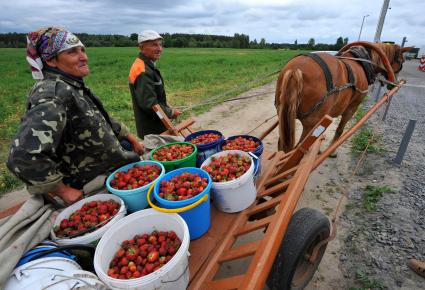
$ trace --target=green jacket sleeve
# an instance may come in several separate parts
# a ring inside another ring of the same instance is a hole
[[[66,122],[66,109],[58,99],[54,98],[37,104],[28,111],[24,116],[18,133],[12,143],[7,164],[8,169],[27,184],[28,190],[31,194],[47,193],[55,190],[58,184],[62,179],[62,175],[57,169],[56,154]]]
[[[169,118],[172,118],[172,109],[164,104],[158,102],[158,101],[154,87],[154,81],[147,73],[141,73],[136,79],[134,86],[134,92],[136,101],[138,106],[144,111],[149,114],[155,115],[155,113],[152,109],[152,105],[159,104]]]

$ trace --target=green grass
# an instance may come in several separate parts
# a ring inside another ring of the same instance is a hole
[[[353,137],[352,140],[352,144],[351,148],[353,153],[355,154],[359,154],[365,150],[367,147],[367,152],[370,153],[380,153],[384,151],[385,150],[381,145],[380,143],[382,139],[382,136],[377,134],[374,135],[372,130],[371,129],[366,127],[362,127]]]
[[[367,211],[372,212],[376,211],[378,202],[383,195],[383,193],[393,193],[394,191],[390,188],[387,186],[380,187],[378,186],[367,185],[364,190],[363,199],[363,203],[364,207]]]
[[[233,92],[220,99],[232,97],[239,93],[268,82],[277,79],[276,74],[264,80],[263,76],[280,69],[287,60],[301,52],[299,51],[276,50],[224,49],[166,48],[158,64],[165,81],[168,102],[174,106],[185,106],[199,103],[219,94],[232,90]],[[26,97],[34,82],[25,59],[25,49],[0,49],[0,193],[7,191],[17,186],[19,182],[7,173],[5,164],[11,139],[18,129],[20,119],[25,110]],[[138,54],[137,48],[87,48],[91,73],[85,80],[88,85],[102,100],[108,112],[113,116],[126,124],[135,132],[132,104],[127,80],[129,69]],[[211,106],[202,106],[186,113],[183,117],[208,110]]]
[[[351,287],[348,289],[353,290],[379,290],[386,289],[386,288],[380,280],[370,279],[365,273],[360,270],[359,269],[356,273],[356,283],[360,285],[360,287]]]

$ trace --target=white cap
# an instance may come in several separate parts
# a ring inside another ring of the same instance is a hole
[[[138,39],[138,43],[160,39],[164,39],[155,31],[151,30],[145,30],[140,33],[139,32]]]

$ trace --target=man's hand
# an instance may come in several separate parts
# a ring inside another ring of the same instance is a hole
[[[127,136],[128,141],[132,144],[133,148],[133,151],[139,155],[142,155],[144,152],[144,144],[141,142],[139,142],[136,136],[130,133]]]
[[[172,118],[174,119],[178,117],[178,116],[182,114],[182,112],[180,110],[176,109],[172,109]]]
[[[52,193],[55,195],[59,197],[67,204],[72,204],[81,199],[83,195],[82,191],[76,189],[68,186],[64,184],[61,182],[58,186],[55,193]]]

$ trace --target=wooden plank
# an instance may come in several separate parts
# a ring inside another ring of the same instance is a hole
[[[269,257],[275,257],[279,249],[282,240],[297,203],[301,195],[310,173],[313,168],[314,162],[320,147],[321,139],[314,143],[311,149],[302,160],[298,169],[291,183],[283,196],[284,197],[278,209],[276,210],[275,219],[270,223],[263,239],[263,244],[258,250],[254,256],[249,266],[246,276],[249,279],[244,279],[242,284],[240,285],[240,289],[247,289],[252,290],[259,289],[263,289],[274,260]]]
[[[328,126],[332,123],[333,119],[329,116],[325,115],[314,128],[310,131],[305,139],[297,146],[295,151],[282,166],[280,169],[285,171],[299,164],[303,156],[316,141],[324,133]]]
[[[248,223],[236,233],[237,236],[245,234],[264,227],[268,225],[271,221],[273,217],[272,216],[268,216],[259,220],[257,220],[253,222]]]
[[[268,180],[265,184],[266,187],[268,187],[272,185],[277,182],[278,182],[282,181],[280,180],[294,173],[298,168],[298,166],[294,166],[293,168],[289,169],[288,170],[278,174],[273,177],[268,179]]]
[[[20,204],[15,205],[0,212],[0,219],[2,219],[6,217],[10,216],[16,213],[21,207],[25,202],[25,201],[23,202],[18,203]]]
[[[284,190],[290,183],[292,179],[292,178],[280,183],[275,185],[262,191],[258,194],[257,193],[257,197],[270,196],[275,194],[282,190]]]
[[[217,280],[210,281],[206,283],[200,288],[196,289],[203,290],[231,290],[239,288],[239,286],[242,282],[244,277],[244,275],[237,275],[239,276],[228,277],[230,278],[225,278]],[[188,288],[191,289],[195,289],[193,288]]]
[[[252,255],[257,250],[261,243],[261,239],[257,241],[246,244],[227,250],[223,252],[219,260],[218,259],[218,263],[222,263],[228,261],[237,259]]]
[[[156,104],[152,106],[152,108],[160,119],[167,129],[171,134],[172,135],[177,136],[179,135],[177,130],[175,130],[173,125],[171,121],[164,112],[159,104]]]
[[[246,214],[251,215],[262,211],[277,205],[279,204],[282,198],[282,195],[275,197],[265,202],[257,204],[254,206],[249,207],[246,211]]]

